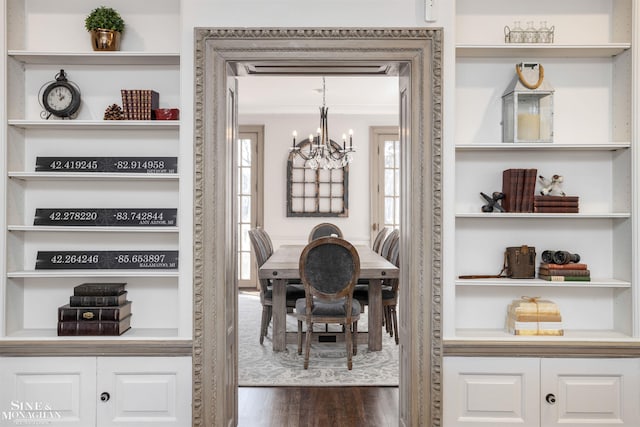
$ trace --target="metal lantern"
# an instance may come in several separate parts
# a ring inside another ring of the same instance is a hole
[[[503,142],[553,142],[553,97],[554,89],[544,77],[544,67],[538,63],[524,63],[516,64],[516,75],[502,95],[503,123]]]

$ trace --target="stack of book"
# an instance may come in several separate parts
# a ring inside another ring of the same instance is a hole
[[[130,328],[132,314],[131,310],[132,302],[127,300],[127,292],[125,288],[126,283],[85,283],[75,287],[69,303],[58,308],[58,325],[57,330],[59,336],[87,335],[99,335],[104,336],[121,335]]]
[[[536,195],[534,199],[534,212],[539,213],[579,213],[579,196],[566,196]]]
[[[503,171],[502,192],[504,195],[502,202],[502,206],[506,212],[534,212],[534,197],[537,174],[537,169],[508,169]]]
[[[559,308],[556,303],[548,300],[542,300],[537,298],[523,297],[522,299],[513,301],[508,307],[507,318],[507,329],[509,333],[516,335],[536,335],[559,336],[564,334],[561,314]]]
[[[122,108],[125,121],[126,120],[150,120],[154,119],[153,114],[153,110],[158,109],[159,105],[159,93],[152,90],[144,89],[122,89],[121,93],[123,108]]]
[[[551,281],[590,281],[590,271],[586,263],[574,263],[562,264],[542,263],[541,261],[538,273],[538,277],[541,279]]]

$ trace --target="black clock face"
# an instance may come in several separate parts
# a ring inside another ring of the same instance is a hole
[[[42,99],[44,108],[50,113],[58,117],[68,117],[74,114],[78,109],[80,105],[80,92],[73,86],[65,81],[57,81],[52,83],[43,91]]]

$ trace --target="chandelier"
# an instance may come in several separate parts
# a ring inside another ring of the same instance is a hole
[[[290,152],[304,160],[305,167],[311,169],[316,170],[320,168],[325,169],[337,169],[345,167],[352,162],[354,150],[352,141],[353,131],[349,129],[349,143],[347,147],[347,134],[342,134],[342,145],[330,139],[328,129],[328,107],[326,107],[326,90],[325,79],[323,76],[323,85],[322,89],[323,99],[322,107],[320,107],[320,127],[316,130],[316,135],[310,134],[308,138],[296,144],[297,131],[293,130],[293,143]]]

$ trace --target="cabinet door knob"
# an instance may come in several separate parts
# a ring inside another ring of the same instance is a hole
[[[101,392],[100,399],[101,401],[105,402],[109,401],[110,397],[110,394],[107,392],[103,392],[102,394]]]
[[[556,398],[554,394],[550,393],[548,394],[547,394],[545,398],[546,402],[550,404],[554,404],[556,402]]]

